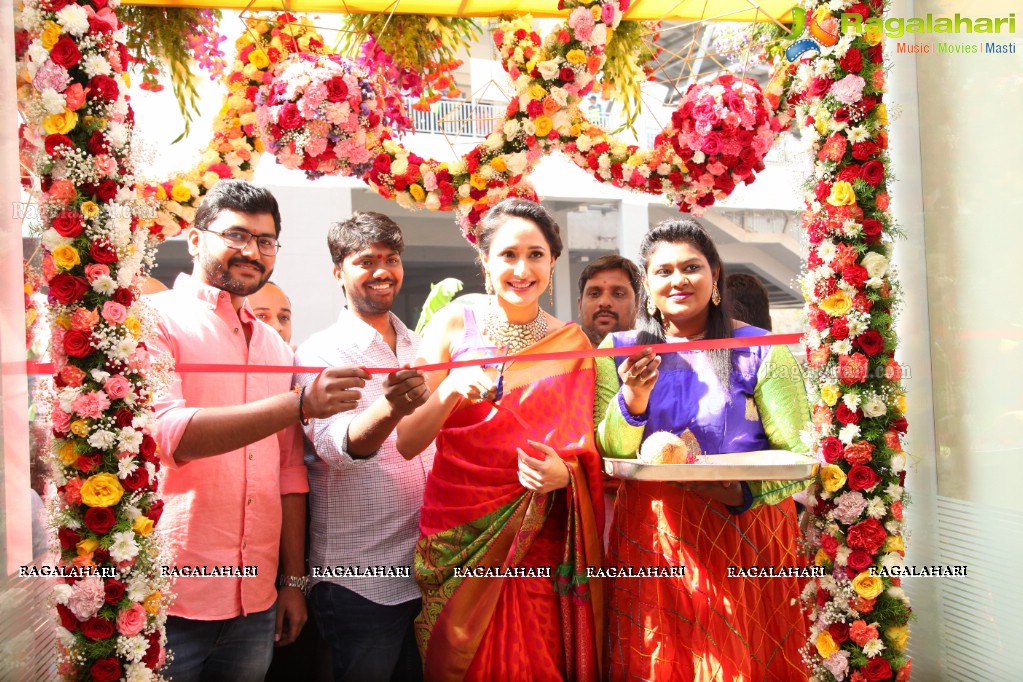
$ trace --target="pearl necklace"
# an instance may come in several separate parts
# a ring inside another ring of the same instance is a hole
[[[506,349],[507,354],[514,354],[546,337],[549,330],[546,318],[542,310],[538,309],[537,316],[530,322],[523,324],[517,324],[511,323],[498,314],[495,304],[487,308],[484,318],[484,335],[497,346]]]

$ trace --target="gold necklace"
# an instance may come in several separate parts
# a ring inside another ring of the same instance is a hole
[[[507,354],[514,354],[544,338],[549,330],[546,318],[542,310],[538,309],[537,316],[530,322],[523,324],[514,324],[503,318],[497,311],[494,304],[487,308],[484,318],[484,335],[497,346],[506,349]]]

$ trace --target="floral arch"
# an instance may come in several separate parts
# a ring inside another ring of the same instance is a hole
[[[812,626],[805,654],[815,680],[903,680],[911,668],[905,652],[910,608],[898,578],[885,573],[902,562],[905,407],[893,325],[899,290],[888,263],[896,229],[890,215],[883,41],[878,33],[838,35],[839,14],[880,15],[884,3],[818,3],[793,11],[797,32],[774,46],[775,77],[764,91],[752,81],[728,75],[691,87],[652,149],[626,144],[586,118],[578,105],[593,88],[629,6],[628,0],[560,0],[556,11],[564,21],[541,37],[526,14],[503,20],[492,35],[516,90],[503,119],[482,143],[451,164],[410,153],[396,133],[403,115],[379,70],[331,55],[311,22],[288,13],[253,17],[235,44],[240,51],[223,78],[227,94],[210,143],[194,169],[181,177],[151,182],[136,177],[132,162],[133,114],[126,97],[126,73],[131,63],[116,3],[105,0],[28,0],[21,11],[17,38],[22,155],[42,209],[43,270],[52,321],[52,475],[59,492],[53,517],[63,566],[108,569],[107,575],[62,579],[55,592],[62,674],[69,679],[156,679],[164,656],[167,585],[161,576],[159,465],[151,432],[153,380],[168,368],[154,367],[144,344],[151,325],[137,287],[157,242],[181,229],[208,187],[221,177],[249,177],[262,152],[313,177],[335,172],[361,177],[379,194],[408,207],[459,212],[467,239],[485,209],[508,194],[535,196],[526,178],[541,156],[558,150],[601,182],[666,197],[685,211],[697,212],[728,195],[738,183],[753,182],[774,139],[794,122],[813,143],[814,171],[806,182],[803,222],[810,248],[803,284],[809,326],[804,338],[814,395],[810,442],[822,465],[809,498],[814,521],[806,542],[826,575],[811,582],[804,595]]]

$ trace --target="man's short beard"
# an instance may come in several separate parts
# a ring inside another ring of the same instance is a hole
[[[269,279],[271,272],[267,272],[264,266],[263,276],[258,282],[251,284],[232,278],[221,262],[205,253],[201,253],[199,259],[200,264],[206,276],[207,282],[212,286],[237,296],[248,296],[258,291]],[[242,259],[233,258],[228,260],[228,269],[232,260],[241,261]],[[245,260],[244,262],[253,262]]]

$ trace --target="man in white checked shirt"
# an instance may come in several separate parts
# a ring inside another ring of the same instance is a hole
[[[307,457],[310,483],[310,604],[322,635],[332,648],[335,680],[357,682],[422,679],[422,669],[412,625],[421,608],[421,594],[409,569],[419,535],[419,515],[426,478],[433,461],[433,445],[422,456],[408,461],[397,452],[394,429],[400,419],[426,402],[429,392],[420,371],[404,369],[367,380],[356,409],[333,418],[312,420],[303,428],[315,454]],[[336,323],[299,346],[295,363],[306,366],[407,367],[416,357],[420,339],[390,312],[403,280],[401,256],[404,246],[401,230],[387,215],[357,212],[349,219],[331,226],[328,237],[334,275],[348,300]],[[303,385],[313,381],[315,374],[297,375]]]

